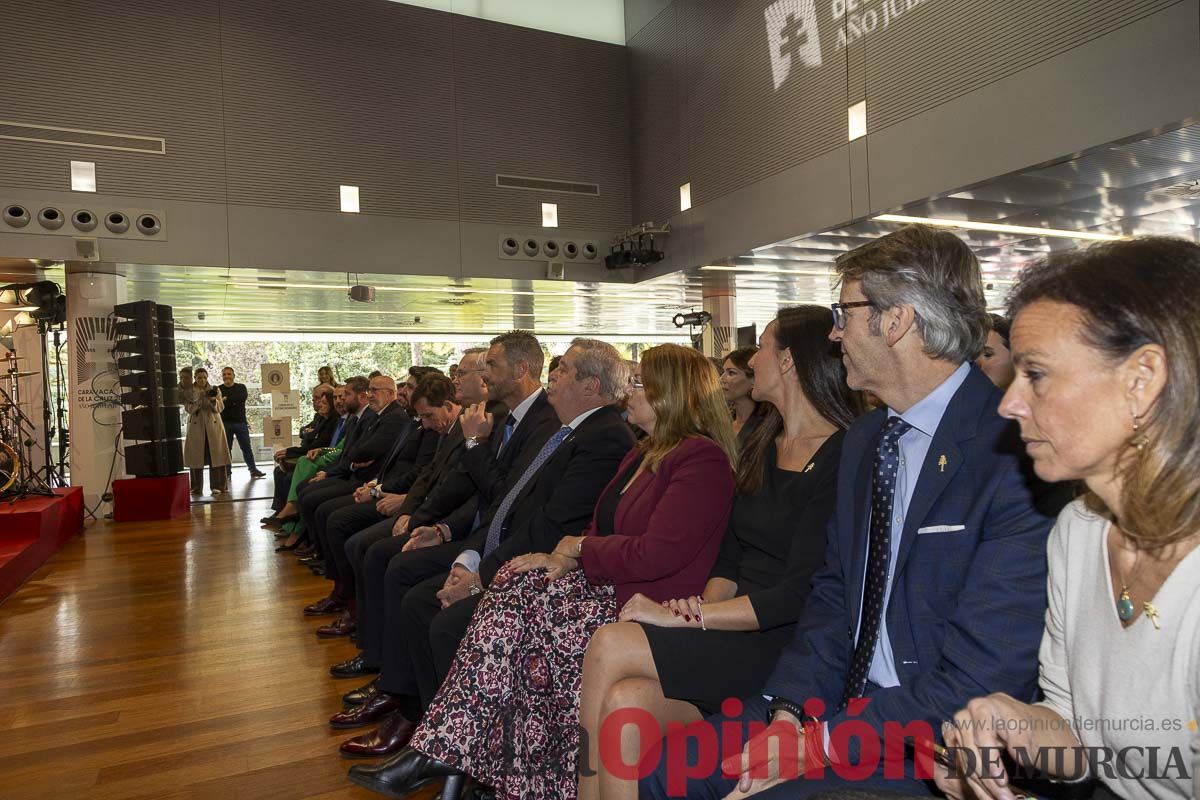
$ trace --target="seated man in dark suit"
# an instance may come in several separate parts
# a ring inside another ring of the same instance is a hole
[[[931,784],[918,780],[912,757],[905,755],[904,739],[940,739],[940,724],[978,693],[1000,691],[1030,698],[1036,689],[1038,648],[1046,605],[1046,540],[1062,499],[1033,476],[1016,427],[996,413],[1002,394],[972,362],[982,349],[988,327],[979,266],[972,251],[952,233],[913,225],[842,256],[837,263],[841,286],[830,339],[840,342],[850,387],[875,393],[885,405],[857,421],[846,434],[839,473],[837,508],[828,530],[825,566],[817,573],[793,643],[784,651],[761,696],[747,698],[739,715],[709,717],[711,756],[721,752],[722,739],[739,731],[741,752],[723,763],[733,778],[724,778],[719,755],[710,776],[669,775],[670,758],[641,784],[642,797],[731,797],[796,798],[844,788],[927,795]],[[695,732],[666,739],[677,760],[681,752],[695,765],[699,747]],[[912,727],[905,733],[887,732],[892,753],[885,776],[884,723]],[[841,776],[859,763],[867,776],[850,783]],[[760,733],[767,719],[780,723]]]
[[[415,424],[405,409],[395,402],[396,388],[394,380],[387,376],[378,376],[370,380],[368,392],[372,415],[364,414],[348,436],[343,452],[337,463],[327,471],[318,472],[298,494],[298,503],[306,531],[312,540],[320,545],[324,532],[318,521],[322,521],[336,508],[352,500],[354,490],[377,476],[384,459],[392,450],[398,438],[411,434],[415,429]],[[320,509],[330,503],[322,515]],[[315,613],[329,613],[327,609]]]
[[[462,407],[456,402],[453,383],[443,374],[433,374],[421,379],[411,396],[422,429],[406,441],[399,439],[393,453],[408,449],[408,443],[421,441],[420,448],[429,450],[427,463],[415,467],[413,461],[391,456],[385,462],[380,478],[356,489],[351,502],[333,510],[323,524],[325,542],[333,567],[326,570],[326,576],[335,581],[334,596],[349,602],[338,621],[317,629],[317,635],[323,638],[348,636],[356,632],[356,578],[347,550],[347,541],[359,532],[381,523],[394,523],[394,517],[379,510],[390,498],[423,497],[437,477],[462,447],[461,427],[455,424]],[[418,458],[423,459],[426,454],[418,453]],[[324,512],[327,502],[318,514]]]
[[[334,718],[340,722],[385,721],[379,730],[346,742],[341,749],[350,754],[388,755],[404,747],[414,728],[413,721],[431,700],[440,681],[438,663],[449,664],[485,586],[501,565],[518,554],[553,551],[563,536],[579,534],[590,520],[598,497],[635,441],[614,405],[628,386],[629,369],[612,345],[592,339],[576,339],[550,378],[547,395],[559,422],[550,436],[524,451],[506,475],[502,487],[469,536],[451,571],[423,579],[418,573],[401,596],[400,614],[387,613],[393,628],[385,629],[383,640],[383,669],[374,693],[358,708]],[[393,562],[388,576],[403,577],[402,567]]]
[[[508,470],[529,446],[536,450],[560,425],[540,383],[544,355],[538,340],[526,331],[515,330],[493,338],[485,353],[481,373],[478,365],[471,369],[465,356],[457,385],[468,390],[478,388],[476,401],[458,421],[465,436],[458,463],[440,478],[427,497],[401,499],[391,510],[398,514],[394,523],[380,523],[355,535],[348,544],[360,587],[358,644],[363,653],[330,668],[334,678],[357,677],[380,672],[386,614],[398,614],[403,595],[416,581],[445,572],[459,553],[480,507],[486,510]],[[346,695],[347,700],[360,700],[375,681]],[[494,420],[503,419],[496,435],[490,435]],[[416,538],[409,536],[409,526],[417,533]]]

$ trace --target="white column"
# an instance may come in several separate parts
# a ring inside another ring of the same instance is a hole
[[[737,329],[736,306],[736,286],[732,272],[704,271],[702,288],[703,309],[711,315],[711,320],[704,330],[702,344],[704,356],[722,358],[736,348]]]
[[[67,262],[66,269],[69,410],[70,422],[70,484],[84,487],[86,505],[93,507],[108,488],[110,471],[113,480],[125,477],[123,458],[120,454],[124,443],[117,437],[121,427],[120,390],[112,348],[115,339],[112,313],[115,305],[126,301],[126,282],[112,264]]]
[[[17,363],[20,371],[37,373],[19,379],[19,407],[29,420],[29,433],[33,443],[28,452],[31,466],[36,471],[45,468],[44,417],[41,337],[37,322],[14,328],[13,337],[14,350],[20,359]],[[9,388],[6,381],[4,387]]]

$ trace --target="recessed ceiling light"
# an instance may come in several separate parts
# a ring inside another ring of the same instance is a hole
[[[867,108],[866,101],[864,100],[848,107],[848,136],[849,142],[867,136]]]
[[[541,203],[542,215],[542,227],[558,227],[558,208],[557,204],[551,203]]]
[[[340,211],[347,213],[360,213],[359,187],[350,185],[340,185]]]
[[[892,214],[883,214],[872,218],[877,221],[907,224],[925,224],[935,226],[1000,233],[1074,239],[1093,241],[1123,241],[1129,238],[1124,236],[1085,231],[1075,231],[974,221],[918,217]]]
[[[690,209],[692,205],[691,200],[691,191],[690,182],[683,184],[679,187],[680,199],[680,211],[686,211]]]
[[[92,192],[97,192],[96,167],[95,162],[76,161],[70,161],[71,191]]]

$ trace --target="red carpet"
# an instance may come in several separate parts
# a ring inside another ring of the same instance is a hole
[[[0,601],[6,598],[72,537],[82,531],[84,511],[83,491],[81,486],[55,490],[56,497],[35,496],[14,502],[0,499]]]

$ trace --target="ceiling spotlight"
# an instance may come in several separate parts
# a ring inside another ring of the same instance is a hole
[[[702,310],[685,313],[681,313],[674,315],[672,321],[676,328],[681,328],[688,326],[699,326],[708,323],[712,318],[711,313]]]

